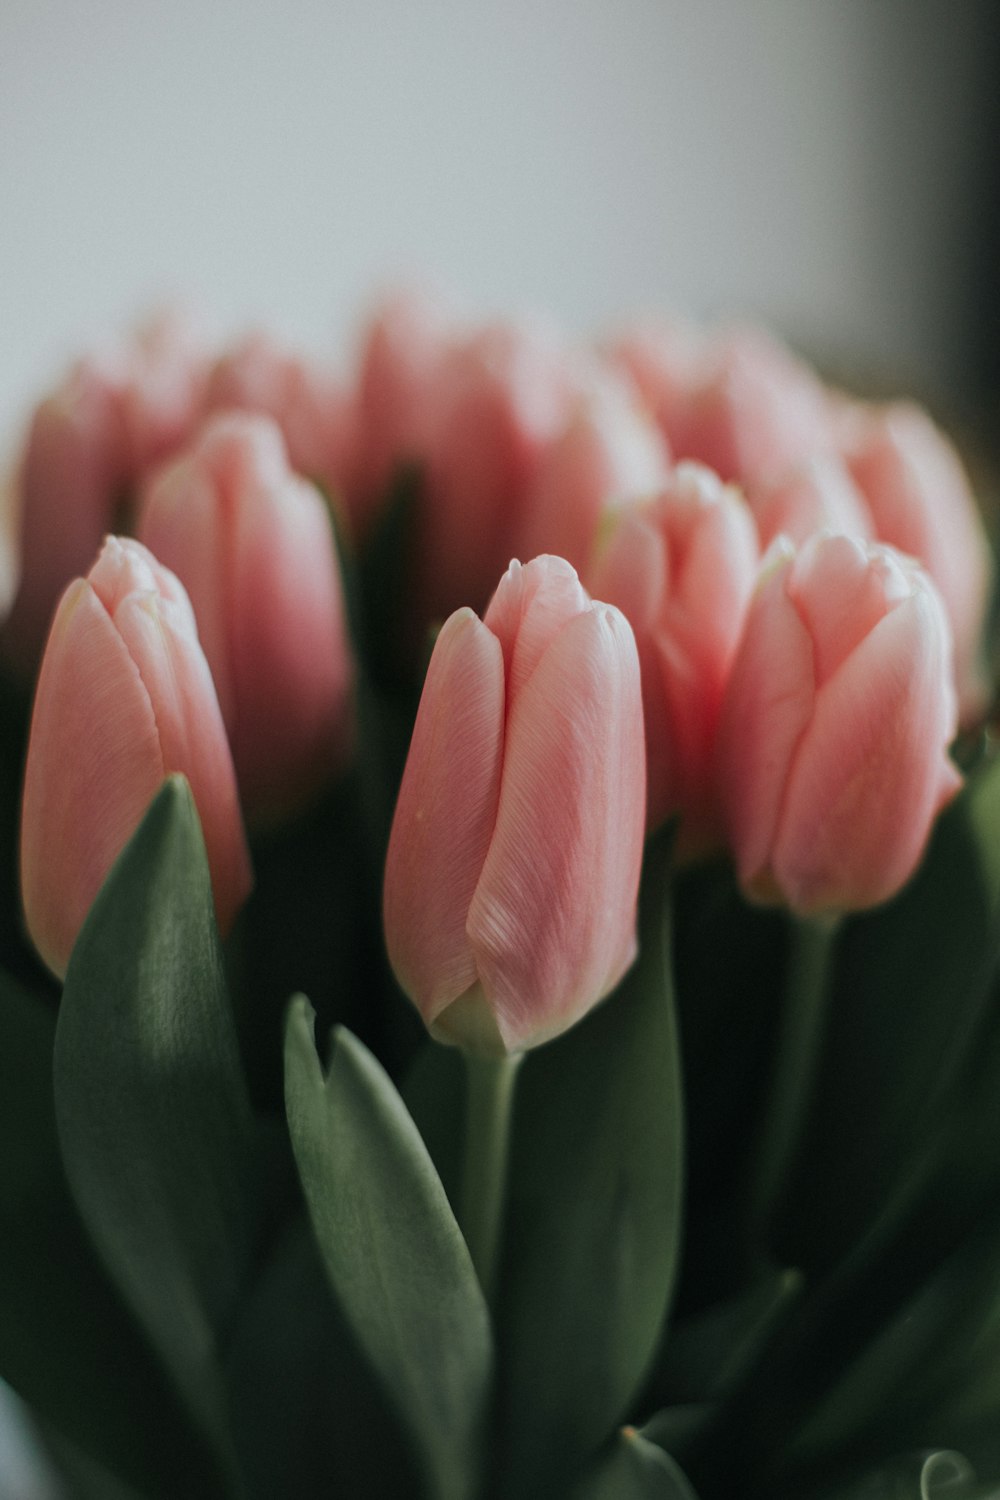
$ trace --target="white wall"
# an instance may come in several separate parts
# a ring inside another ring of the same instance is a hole
[[[935,57],[905,54],[906,7],[847,0],[338,0],[171,0],[0,0],[0,427],[75,346],[169,291],[195,298],[227,328],[260,316],[313,343],[348,332],[375,285],[414,270],[452,285],[475,308],[540,305],[582,331],[643,305],[759,311],[804,341],[947,377],[949,309],[938,263],[948,250],[947,194],[956,192],[961,65],[970,46],[961,3],[948,7]],[[933,143],[911,169],[905,163],[914,132]]]

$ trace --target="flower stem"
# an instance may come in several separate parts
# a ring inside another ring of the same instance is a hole
[[[784,1187],[798,1147],[813,1088],[824,1033],[832,955],[839,917],[802,918],[795,921],[783,1010],[777,1034],[774,1066],[751,1180],[746,1225],[751,1246],[762,1247],[774,1209]]]
[[[467,1101],[461,1219],[467,1243],[487,1304],[493,1303],[505,1204],[510,1133],[514,1087],[521,1055],[488,1057],[466,1052],[465,1057],[467,1072]]]

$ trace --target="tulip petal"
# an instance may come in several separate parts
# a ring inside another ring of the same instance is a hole
[[[180,771],[187,776],[202,825],[212,878],[219,928],[225,935],[253,884],[244,835],[231,756],[208,665],[198,643],[189,612],[157,594],[146,592],[129,594],[115,609],[114,623],[127,650],[150,692],[165,772]]]
[[[514,560],[501,580],[484,617],[484,623],[499,640],[503,651],[506,677],[508,714],[551,642],[569,620],[588,609],[591,601],[572,566],[559,556],[543,555],[523,565]]]
[[[635,907],[645,819],[645,773],[638,660],[632,631],[618,610],[599,605],[569,621],[547,650],[510,714],[496,828],[469,913],[467,931],[482,984],[508,1051],[535,1044],[562,1031],[615,985],[635,953]]]
[[[818,694],[813,718],[793,763],[775,844],[773,865],[776,878],[792,907],[806,914],[845,906],[856,910],[886,900],[906,881],[918,862],[935,814],[961,781],[945,752],[954,729],[954,697],[941,689],[949,677],[949,638],[939,603],[925,587],[921,589],[889,611]]]
[[[384,897],[385,928],[390,960],[403,989],[415,1002],[428,1024],[478,981],[475,960],[465,930],[465,920],[494,831],[504,749],[504,668],[500,643],[469,609],[452,614],[438,637],[427,674],[396,809],[386,863]]]
[[[811,716],[814,702],[813,645],[800,616],[786,592],[786,575],[790,562],[786,559],[764,580],[752,602],[722,708],[717,755],[719,791],[729,836],[736,855],[741,882],[750,886],[766,877],[789,766]]]
[[[78,579],[65,593],[58,609],[39,678],[26,768],[22,820],[21,857],[23,903],[32,940],[49,968],[63,975],[75,938],[112,862],[135,830],[166,771],[151,701],[136,666],[102,602],[88,582]]]

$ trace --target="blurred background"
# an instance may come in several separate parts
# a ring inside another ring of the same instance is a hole
[[[378,288],[401,279],[431,280],[477,313],[544,309],[577,334],[599,333],[641,310],[762,317],[843,381],[866,389],[913,392],[989,446],[1000,427],[1000,7],[995,0],[417,0],[288,0],[277,6],[258,0],[0,0],[0,454],[9,447],[29,405],[77,350],[168,296],[190,301],[222,335],[263,320],[319,351],[335,347],[349,360],[353,329]],[[48,1492],[14,1423],[0,1421],[0,1500],[32,1500]]]
[[[315,347],[344,350],[374,290],[403,276],[439,282],[477,313],[546,308],[574,332],[593,332],[644,309],[761,316],[830,369],[947,404],[973,403],[998,384],[1000,6],[993,0],[428,0],[403,6],[396,0],[171,0],[0,0],[0,435],[75,350],[169,294],[191,301],[224,333],[263,319]]]

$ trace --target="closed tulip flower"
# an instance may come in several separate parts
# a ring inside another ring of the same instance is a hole
[[[77,933],[114,860],[136,828],[165,776],[176,771],[187,776],[202,823],[220,928],[225,933],[250,890],[251,875],[229,749],[209,669],[199,645],[193,614],[181,584],[138,543],[109,537],[87,578],[73,582],[64,594],[53,623],[38,682],[27,757],[22,816],[21,873],[24,908],[29,933],[44,961],[59,977],[64,974]]]
[[[746,496],[757,526],[762,548],[766,549],[777,536],[785,534],[794,544],[802,544],[815,533],[824,530],[867,538],[872,536],[872,521],[864,500],[843,463],[832,453],[803,462],[773,479],[747,485]]]
[[[635,632],[641,666],[647,755],[649,826],[654,827],[671,814],[681,813],[681,846],[692,853],[714,841],[718,834],[714,771],[715,738],[724,691],[756,577],[759,555],[753,520],[737,489],[723,485],[713,472],[691,463],[680,465],[657,498],[621,508],[611,522],[587,582],[594,593],[623,609]]]
[[[269,819],[299,807],[343,765],[352,735],[352,663],[344,615],[339,568],[327,510],[316,488],[290,470],[280,432],[270,418],[233,413],[209,420],[192,448],[155,476],[141,500],[139,537],[177,574],[189,593],[231,741],[241,796],[249,817]]]
[[[389,956],[400,983],[437,1037],[486,1054],[518,1053],[564,1031],[615,986],[634,957],[636,904],[644,831],[644,761],[639,667],[631,629],[617,609],[591,601],[568,563],[543,556],[526,565],[510,564],[482,621],[465,608],[445,622],[431,659],[395,814],[385,874],[384,915]]]
[[[986,680],[982,656],[983,629],[992,581],[990,550],[966,473],[956,450],[924,411],[912,404],[896,403],[884,407],[849,404],[840,414],[839,429],[842,446],[853,478],[864,496],[877,537],[920,560],[937,586],[949,615],[954,639],[954,668],[962,721],[970,723],[985,704]]]
[[[604,512],[629,499],[655,492],[666,482],[670,467],[669,449],[657,426],[639,404],[630,384],[605,372],[595,379],[592,390],[581,397],[564,431],[545,450],[527,499],[519,549],[527,557],[547,553],[564,557],[580,570],[586,569]]]
[[[351,403],[330,369],[285,347],[267,332],[251,332],[218,360],[211,372],[204,401],[209,411],[241,410],[270,416],[282,431],[291,466],[301,475],[320,483],[332,494],[340,494],[347,479],[353,439]]]
[[[753,899],[784,902],[803,916],[871,907],[893,896],[915,870],[936,814],[961,783],[947,753],[958,717],[950,670],[951,639],[946,615],[936,589],[917,563],[887,547],[842,536],[814,537],[797,555],[783,543],[770,559],[748,615],[742,643],[732,671],[719,734],[719,774],[728,832],[742,883]]]

